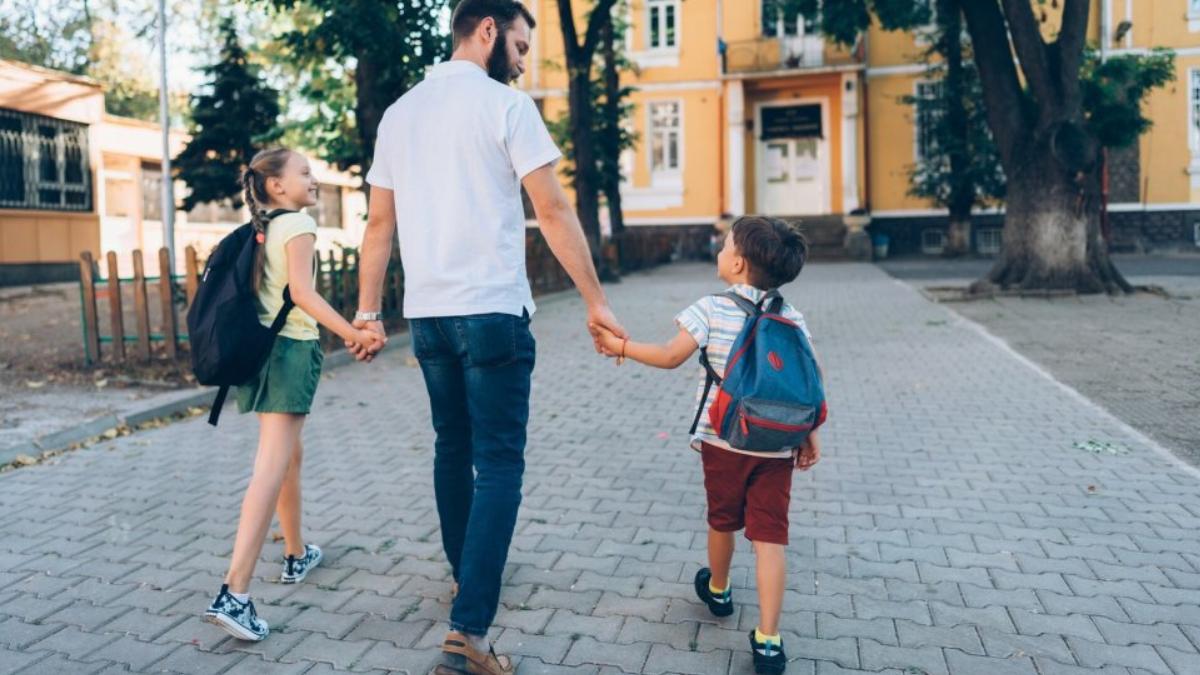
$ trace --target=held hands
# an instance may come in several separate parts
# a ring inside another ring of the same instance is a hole
[[[370,362],[383,348],[387,342],[386,333],[382,323],[378,321],[370,321],[354,320],[351,325],[356,329],[354,337],[345,341],[345,346],[354,356],[356,360]]]
[[[616,334],[607,328],[593,323],[589,323],[589,329],[597,346],[597,351],[608,357],[616,357],[618,366],[624,362],[624,354],[627,343],[627,338],[621,337]]]
[[[820,461],[821,454],[820,447],[820,441],[817,431],[812,431],[805,441],[800,447],[796,457],[796,469],[802,471],[807,471]]]
[[[602,330],[615,337],[618,345],[624,339],[628,339],[628,334],[612,312],[610,307],[606,304],[591,306],[588,310],[587,321],[589,332],[592,335],[596,352],[609,357],[617,356],[620,352],[619,346],[615,349],[606,348],[601,342],[600,337]]]

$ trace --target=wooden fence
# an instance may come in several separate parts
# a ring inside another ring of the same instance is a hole
[[[98,262],[89,251],[81,254],[80,267],[83,341],[86,364],[93,364],[105,359],[115,363],[146,362],[156,358],[176,359],[188,349],[184,318],[198,288],[202,264],[193,246],[185,250],[185,269],[181,275],[145,276],[142,251],[136,249],[132,255],[132,277],[122,277],[116,252],[106,254],[103,277]],[[321,295],[342,315],[350,319],[358,304],[358,253],[351,248],[336,252],[318,253],[316,285]],[[630,231],[606,251],[610,264],[625,273],[669,262],[680,249],[679,235],[664,231]],[[527,272],[533,293],[538,296],[572,287],[570,279],[554,257],[539,230],[529,230],[526,235]],[[395,254],[384,283],[383,309],[391,330],[403,329],[402,306],[405,276]],[[159,270],[169,270],[169,254],[166,248],[158,250]],[[322,339],[325,348],[340,346],[340,339],[323,330]],[[132,296],[132,314],[126,306],[125,292]],[[108,317],[100,316],[105,308]],[[125,324],[131,318],[132,328]]]

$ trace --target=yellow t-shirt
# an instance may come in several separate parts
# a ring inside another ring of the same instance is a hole
[[[288,282],[286,243],[298,235],[317,235],[317,225],[313,218],[304,213],[289,213],[277,216],[268,225],[265,244],[264,266],[257,294],[260,322],[267,327],[271,325],[283,304],[282,292]],[[318,323],[298,307],[293,307],[279,335],[297,340],[315,340],[319,338]],[[313,265],[314,269],[313,282],[315,286],[316,259],[314,255]]]

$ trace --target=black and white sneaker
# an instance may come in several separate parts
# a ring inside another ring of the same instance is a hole
[[[777,645],[771,642],[758,642],[756,638],[756,630],[751,630],[749,634],[755,671],[760,675],[779,675],[786,669],[787,659],[781,642]]]
[[[257,617],[255,606],[251,600],[242,603],[229,592],[227,583],[221,587],[216,598],[205,613],[205,620],[222,628],[236,638],[249,641],[262,641],[269,633],[269,626],[266,622]]]
[[[284,561],[284,569],[280,578],[280,583],[287,584],[294,584],[304,580],[309,571],[317,566],[323,558],[321,549],[317,545],[305,544],[305,555],[298,558],[294,556],[285,556]]]
[[[712,592],[710,585],[712,576],[710,568],[700,568],[695,577],[694,584],[696,593],[700,600],[704,601],[712,614],[719,617],[728,617],[734,612],[734,606],[731,599],[731,588],[725,589],[724,593],[717,595]]]

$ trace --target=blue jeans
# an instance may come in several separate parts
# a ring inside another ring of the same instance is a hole
[[[431,403],[433,425],[435,430],[434,485],[444,550],[460,589],[451,609],[450,628],[476,636],[486,635],[497,611],[502,576],[521,500],[531,376],[535,361],[535,341],[529,329],[529,318],[502,314],[415,319],[410,322],[414,352],[421,366]]]

